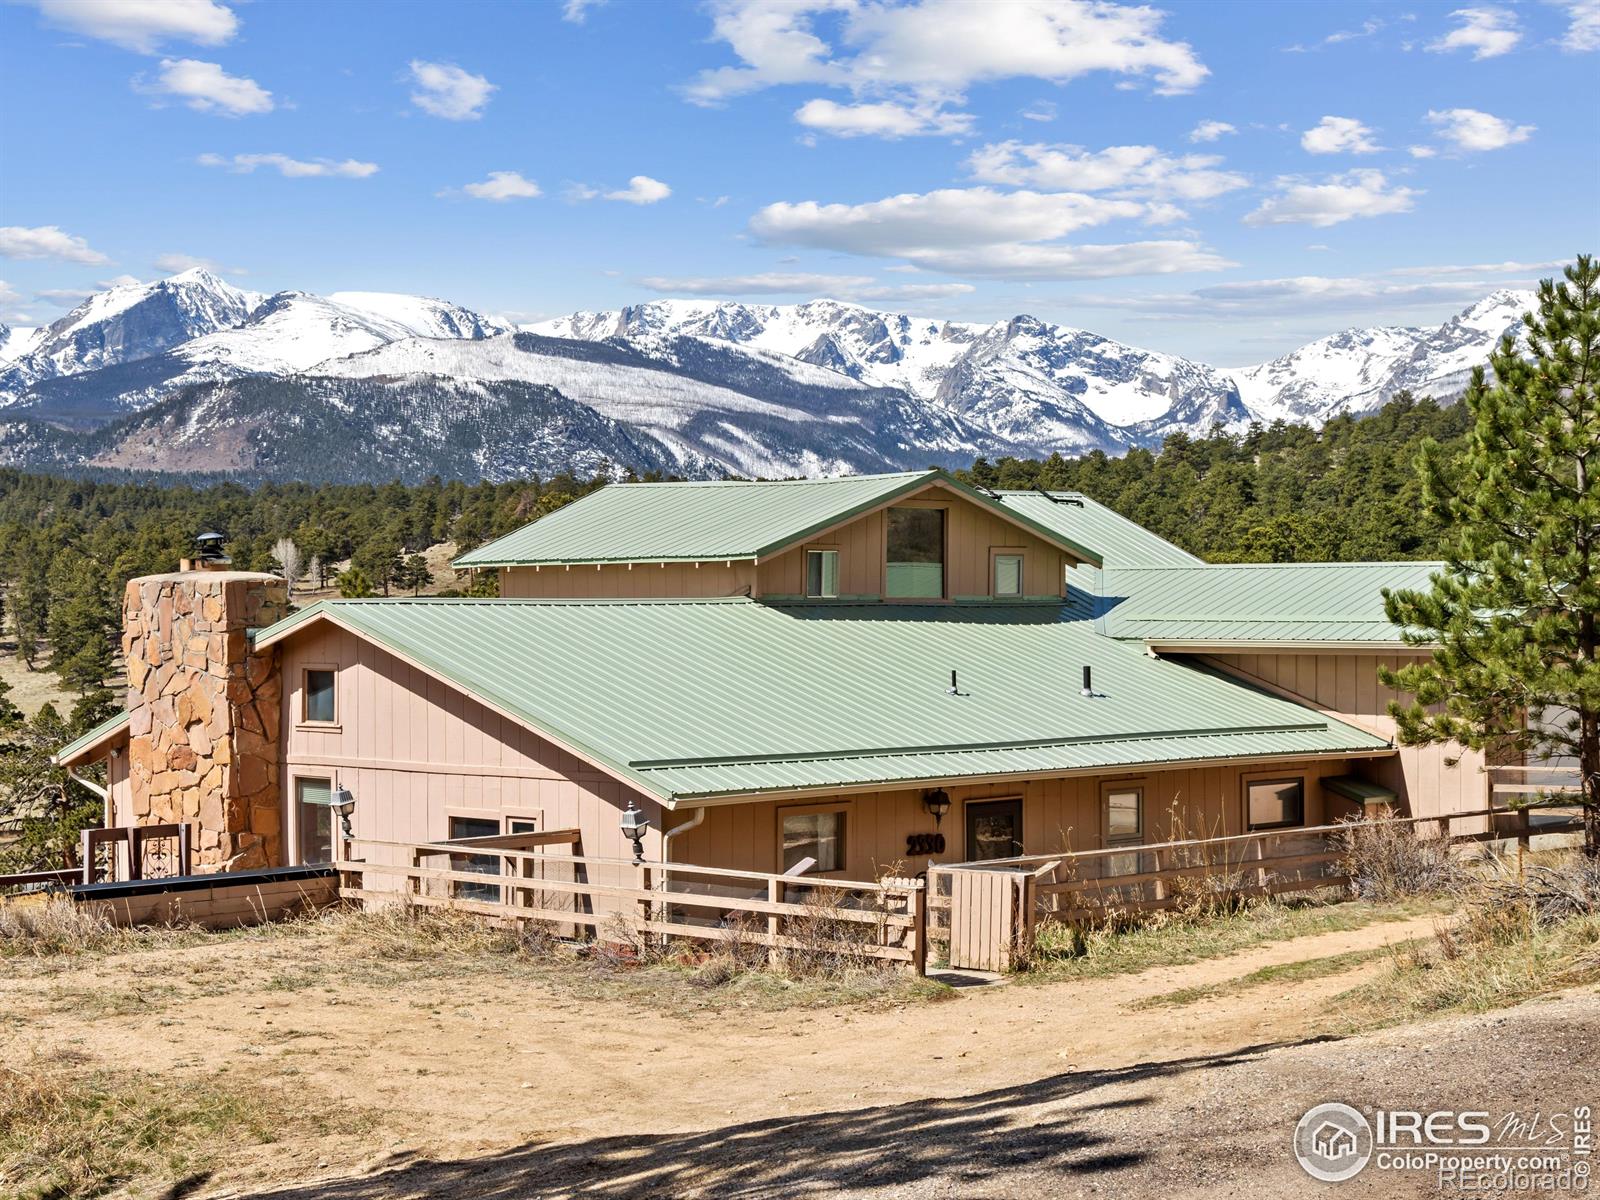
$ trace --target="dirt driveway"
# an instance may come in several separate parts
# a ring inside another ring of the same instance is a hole
[[[1285,1152],[1298,1114],[1319,1101],[1550,1106],[1592,1085],[1600,996],[1592,990],[1492,1018],[1436,1023],[1340,1042],[1326,1041],[1331,999],[1376,966],[1162,1011],[1128,1007],[1149,994],[1237,978],[1262,966],[1360,950],[1431,933],[1432,917],[1271,944],[1226,958],[1092,981],[967,989],[951,1000],[877,1011],[719,1012],[688,1020],[468,975],[417,987],[285,987],[255,948],[235,943],[139,955],[152,990],[149,1011],[122,1003],[88,1025],[38,978],[0,982],[0,1002],[25,1019],[5,1027],[5,1056],[70,1053],[89,1061],[179,1073],[228,1063],[257,1077],[286,1076],[305,1086],[306,1100],[382,1110],[381,1126],[371,1136],[230,1150],[195,1193],[359,1200],[423,1196],[981,1196],[1090,1194],[1303,1195],[1309,1183]],[[220,995],[161,992],[164,982],[221,973],[236,983]],[[109,959],[90,968],[111,984],[124,967]]]

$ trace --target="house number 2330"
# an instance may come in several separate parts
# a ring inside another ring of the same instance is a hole
[[[946,847],[946,841],[943,833],[919,833],[906,836],[907,853],[913,855],[923,855],[942,854]]]

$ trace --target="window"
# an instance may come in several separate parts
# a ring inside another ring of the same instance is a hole
[[[993,561],[993,596],[998,597],[1021,597],[1023,589],[1023,556],[1019,554],[995,554]]]
[[[1142,816],[1143,800],[1142,787],[1119,787],[1106,790],[1104,795],[1105,815],[1105,837],[1108,845],[1135,844],[1143,840]]]
[[[945,515],[943,508],[889,508],[888,513],[887,568],[886,588],[888,597],[910,599],[942,599],[945,593],[944,565]]]
[[[807,550],[806,555],[806,596],[814,598],[836,598],[838,594],[838,568],[839,552],[835,550]]]
[[[1297,826],[1304,824],[1304,779],[1286,779],[1254,781],[1247,783],[1247,807],[1248,825],[1251,830]]]
[[[297,778],[296,783],[297,819],[299,847],[299,861],[304,864],[331,862],[333,845],[332,837],[333,815],[328,803],[331,796],[331,781],[327,779]]]
[[[501,830],[498,820],[451,816],[449,820],[449,840],[499,835]],[[492,854],[455,854],[450,856],[450,870],[496,876],[500,874],[500,857]],[[481,883],[453,882],[452,893],[456,898],[495,903],[500,901],[500,888],[494,884]]]
[[[845,812],[840,810],[781,814],[781,835],[782,869],[786,872],[807,858],[815,859],[817,873],[843,870]]]
[[[336,719],[335,688],[335,672],[330,669],[308,669],[304,674],[304,722],[333,723]]]
[[[1022,826],[1022,801],[1017,799],[967,803],[965,807],[968,861],[975,861],[1015,857],[1023,854]]]

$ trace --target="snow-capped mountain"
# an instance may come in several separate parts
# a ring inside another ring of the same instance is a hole
[[[665,300],[608,312],[582,312],[530,327],[536,332],[585,340],[636,339],[669,335],[710,338],[780,353],[880,387],[897,388],[960,417],[996,438],[1032,447],[1034,453],[1122,447],[1157,439],[1173,427],[1202,431],[1215,419],[1234,424],[1247,419],[1232,381],[1215,369],[1179,358],[1129,347],[1091,333],[1022,316],[988,325],[909,317],[826,299],[789,306]],[[1186,414],[1176,422],[1163,419],[1181,406]]]
[[[1359,415],[1376,410],[1402,389],[1421,397],[1449,398],[1464,391],[1473,367],[1485,365],[1490,352],[1505,333],[1522,334],[1521,316],[1535,307],[1535,292],[1503,289],[1494,292],[1436,328],[1384,327],[1349,329],[1311,343],[1270,362],[1227,372],[1237,383],[1243,403],[1256,418],[1265,422],[1278,419],[1318,425],[1343,411]]]
[[[193,269],[155,283],[122,285],[90,296],[61,319],[34,332],[30,341],[0,375],[0,404],[40,380],[86,372],[153,356],[202,336],[241,323],[260,302],[261,296],[235,288],[204,269]]]
[[[1450,398],[1533,301],[1532,293],[1498,291],[1435,328],[1353,328],[1252,368],[1221,369],[1021,315],[991,325],[918,318],[827,299],[789,306],[664,299],[608,312],[580,312],[519,331],[446,301],[384,293],[247,293],[202,270],[158,282],[110,289],[42,329],[0,331],[0,464],[60,468],[87,466],[192,472],[214,468],[275,478],[328,478],[330,471],[423,477],[431,470],[488,478],[555,469],[563,456],[580,469],[668,470],[685,475],[805,475],[967,463],[979,455],[1039,456],[1156,445],[1168,434],[1284,418],[1316,424],[1341,411],[1370,412],[1399,391]],[[329,446],[344,447],[350,461],[331,462]]]

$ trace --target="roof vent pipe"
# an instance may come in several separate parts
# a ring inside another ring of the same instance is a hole
[[[955,696],[961,695],[958,685],[957,671],[952,668],[950,676],[950,685],[946,690],[947,694]]]
[[[1082,670],[1082,681],[1081,696],[1093,698],[1095,695],[1092,685],[1091,667],[1085,663]]]

